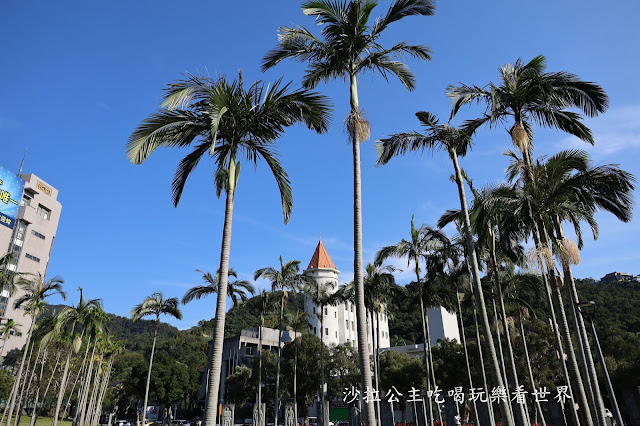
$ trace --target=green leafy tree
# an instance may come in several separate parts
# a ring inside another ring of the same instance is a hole
[[[233,373],[226,378],[226,390],[225,395],[228,402],[236,405],[238,408],[245,404],[247,400],[251,398],[254,388],[252,385],[251,378],[252,370],[245,366],[239,366],[235,368]]]
[[[362,389],[371,388],[364,294],[364,275],[362,253],[361,173],[360,168],[360,143],[368,139],[370,132],[369,124],[363,116],[359,103],[357,77],[366,71],[379,72],[386,78],[394,74],[407,89],[413,90],[415,86],[415,76],[401,60],[403,56],[408,55],[426,61],[430,60],[429,49],[423,46],[400,42],[389,48],[382,47],[380,40],[385,30],[392,24],[408,16],[433,15],[436,5],[430,0],[397,0],[392,3],[385,16],[369,24],[371,15],[378,3],[372,0],[337,1],[321,0],[307,0],[302,5],[303,13],[314,18],[322,28],[320,37],[315,36],[311,31],[303,27],[280,27],[278,46],[267,53],[263,61],[263,71],[289,58],[309,63],[303,79],[303,86],[312,88],[321,82],[339,78],[348,79],[350,84],[350,113],[346,121],[350,140],[353,148],[354,190],[354,267],[357,301],[358,344],[362,381]],[[365,422],[373,424],[374,409],[373,403],[366,403]],[[327,418],[324,426],[328,425]]]
[[[204,418],[204,423],[209,426],[215,422],[222,360],[232,223],[235,193],[237,186],[242,158],[255,165],[260,160],[264,160],[275,177],[280,192],[285,223],[290,217],[292,197],[289,179],[276,154],[274,144],[287,127],[299,122],[320,133],[328,129],[329,109],[326,98],[307,90],[290,90],[289,84],[282,85],[281,80],[267,86],[259,81],[245,89],[242,80],[230,83],[223,76],[216,81],[202,76],[187,75],[186,79],[167,85],[162,109],[152,114],[140,124],[130,137],[127,146],[128,159],[137,164],[143,163],[155,149],[161,147],[192,147],[192,151],[179,163],[172,186],[173,202],[177,206],[188,177],[203,157],[210,156],[215,162],[215,180],[217,196],[226,193],[225,214],[220,253],[220,274],[213,341],[213,348]]]
[[[179,300],[175,297],[165,299],[161,292],[156,292],[143,300],[143,302],[135,306],[131,311],[130,316],[133,321],[138,321],[146,317],[155,317],[154,337],[150,357],[143,407],[143,412],[142,425],[146,424],[146,409],[148,402],[149,389],[157,336],[158,325],[160,322],[160,315],[169,315],[179,320],[182,320],[182,314],[179,308]]]
[[[387,351],[381,355],[380,359],[381,381],[382,388],[390,390],[393,388],[398,392],[398,405],[402,413],[402,423],[405,423],[405,410],[403,408],[406,404],[412,388],[421,389],[425,383],[423,379],[425,376],[424,365],[420,359],[416,357],[411,357],[406,354],[394,351]]]
[[[286,376],[293,374],[293,362],[297,355],[297,369],[304,372],[304,374],[299,375],[297,383],[297,404],[302,410],[302,417],[308,418],[308,407],[312,405],[318,392],[318,385],[321,380],[321,362],[317,354],[322,351],[321,346],[323,344],[317,336],[308,333],[304,333],[293,341],[285,343],[283,350],[283,358],[287,361],[283,366],[283,374]]]

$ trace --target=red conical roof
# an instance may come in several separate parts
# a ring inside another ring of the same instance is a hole
[[[318,244],[307,269],[308,270],[313,269],[324,268],[337,269],[326,250],[321,240]]]

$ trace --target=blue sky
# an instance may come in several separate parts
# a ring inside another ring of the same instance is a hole
[[[133,306],[155,290],[179,297],[201,278],[195,270],[215,271],[218,267],[224,202],[215,198],[211,163],[204,162],[190,179],[178,209],[170,203],[170,185],[177,163],[186,153],[175,150],[156,151],[144,165],[134,166],[127,161],[124,148],[127,138],[141,120],[157,108],[162,88],[186,71],[235,76],[241,67],[247,82],[283,77],[298,86],[303,66],[289,61],[263,74],[258,70],[262,56],[275,45],[278,26],[303,25],[316,30],[313,20],[303,15],[296,0],[267,2],[147,1],[6,3],[0,16],[0,34],[4,40],[0,113],[1,165],[17,172],[25,148],[29,148],[24,171],[37,174],[59,190],[63,211],[48,273],[63,275],[73,303],[77,302],[76,286],[83,286],[86,296],[103,298],[107,311],[126,316]],[[481,85],[497,80],[497,67],[522,57],[525,61],[540,53],[547,55],[549,71],[566,70],[603,86],[611,98],[609,112],[587,121],[597,139],[593,148],[555,131],[536,131],[536,155],[548,155],[567,147],[587,148],[596,164],[616,163],[638,176],[640,159],[640,95],[637,73],[640,63],[639,3],[631,1],[565,1],[513,2],[439,1],[435,17],[409,18],[390,27],[383,43],[405,40],[429,46],[433,51],[431,63],[408,62],[417,76],[418,88],[409,93],[396,81],[369,74],[360,77],[360,101],[372,126],[372,139],[362,144],[363,204],[365,262],[372,260],[376,250],[407,236],[412,213],[418,223],[434,224],[444,210],[458,206],[456,187],[449,179],[452,169],[444,154],[399,158],[384,167],[374,168],[374,140],[395,132],[418,129],[415,111],[426,110],[446,118],[451,108],[443,93],[447,85],[459,82]],[[294,206],[290,224],[284,226],[275,182],[263,165],[243,168],[236,197],[230,265],[248,280],[256,269],[277,264],[279,256],[307,265],[320,236],[346,282],[353,277],[352,184],[351,152],[342,125],[348,110],[348,88],[342,80],[317,87],[336,105],[330,133],[319,136],[300,126],[289,129],[279,143],[282,160],[293,184]],[[597,278],[615,269],[640,275],[638,246],[639,220],[623,225],[609,214],[598,215],[601,231],[599,241],[587,240],[575,276]],[[473,151],[461,163],[479,186],[501,180],[508,161],[501,152],[512,147],[507,133],[501,127],[479,131]],[[186,305],[183,321],[171,323],[185,329],[214,314],[215,298]],[[382,0],[374,15],[382,15],[390,3]],[[462,116],[475,116],[481,109],[467,108]],[[410,270],[399,274],[399,282],[408,282]]]

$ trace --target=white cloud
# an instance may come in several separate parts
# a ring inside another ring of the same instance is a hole
[[[599,117],[586,120],[586,125],[591,128],[596,144],[592,147],[577,138],[572,136],[564,138],[560,142],[562,146],[568,149],[583,149],[588,151],[595,157],[605,157],[625,151],[640,149],[640,105],[632,105],[623,107],[614,108]]]

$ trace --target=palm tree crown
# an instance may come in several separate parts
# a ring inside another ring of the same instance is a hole
[[[280,27],[279,32],[279,42],[277,47],[268,52],[263,60],[262,70],[268,69],[288,58],[310,63],[303,78],[303,86],[312,88],[322,81],[326,82],[332,79],[358,75],[364,71],[379,71],[386,79],[389,74],[394,74],[410,91],[415,87],[415,77],[406,65],[398,60],[407,54],[426,61],[431,59],[428,47],[400,42],[390,48],[383,48],[378,41],[383,32],[390,24],[407,16],[416,15],[430,16],[434,14],[435,8],[434,2],[430,0],[399,0],[393,3],[383,18],[376,19],[373,25],[369,25],[371,14],[377,5],[376,1],[369,0],[347,1],[312,0],[302,3],[303,14],[315,17],[317,24],[322,26],[321,34],[324,40],[319,39],[304,27]]]
[[[210,272],[196,271],[203,274],[202,279],[207,284],[193,287],[186,292],[182,299],[182,304],[187,304],[193,300],[202,298],[218,292],[219,278],[219,269],[214,277]],[[240,303],[245,303],[248,299],[248,294],[253,295],[255,291],[255,287],[247,280],[237,280],[237,273],[233,268],[229,268],[228,276],[236,278],[236,280],[227,284],[227,295],[231,298],[233,306],[236,306]]]
[[[130,313],[131,320],[138,321],[147,316],[155,317],[155,321],[159,321],[160,314],[170,315],[181,321],[182,317],[182,314],[179,307],[179,301],[176,297],[165,299],[161,292],[156,292],[145,298],[142,303],[135,306]]]
[[[467,121],[467,126],[473,130],[486,122],[494,123],[503,121],[512,116],[515,122],[510,131],[514,144],[524,150],[528,145],[532,135],[531,123],[535,123],[544,127],[557,128],[592,144],[593,138],[590,129],[583,124],[581,115],[567,109],[578,108],[586,115],[592,117],[606,110],[608,106],[608,97],[602,88],[594,83],[582,81],[576,75],[566,72],[546,72],[546,58],[539,54],[526,64],[520,58],[513,64],[504,65],[499,68],[501,84],[490,83],[483,88],[463,84],[447,87],[447,94],[453,102],[452,118],[461,106],[474,101],[484,101],[487,105],[487,111],[480,119]]]
[[[127,155],[130,161],[136,164],[143,163],[155,149],[161,147],[178,148],[193,145],[192,151],[179,162],[172,185],[172,198],[175,206],[179,203],[186,181],[201,159],[208,154],[216,163],[216,186],[219,197],[221,192],[235,189],[240,166],[235,160],[243,157],[255,164],[262,158],[270,168],[279,186],[285,222],[289,219],[292,202],[291,190],[289,180],[273,148],[273,142],[282,135],[284,129],[298,122],[302,122],[320,134],[328,129],[329,109],[327,99],[319,94],[305,90],[290,90],[290,84],[284,84],[279,80],[269,86],[258,80],[246,90],[241,82],[228,82],[223,76],[216,80],[206,77],[187,74],[185,79],[168,85],[165,91],[163,107],[145,119],[131,135],[127,144]]]

